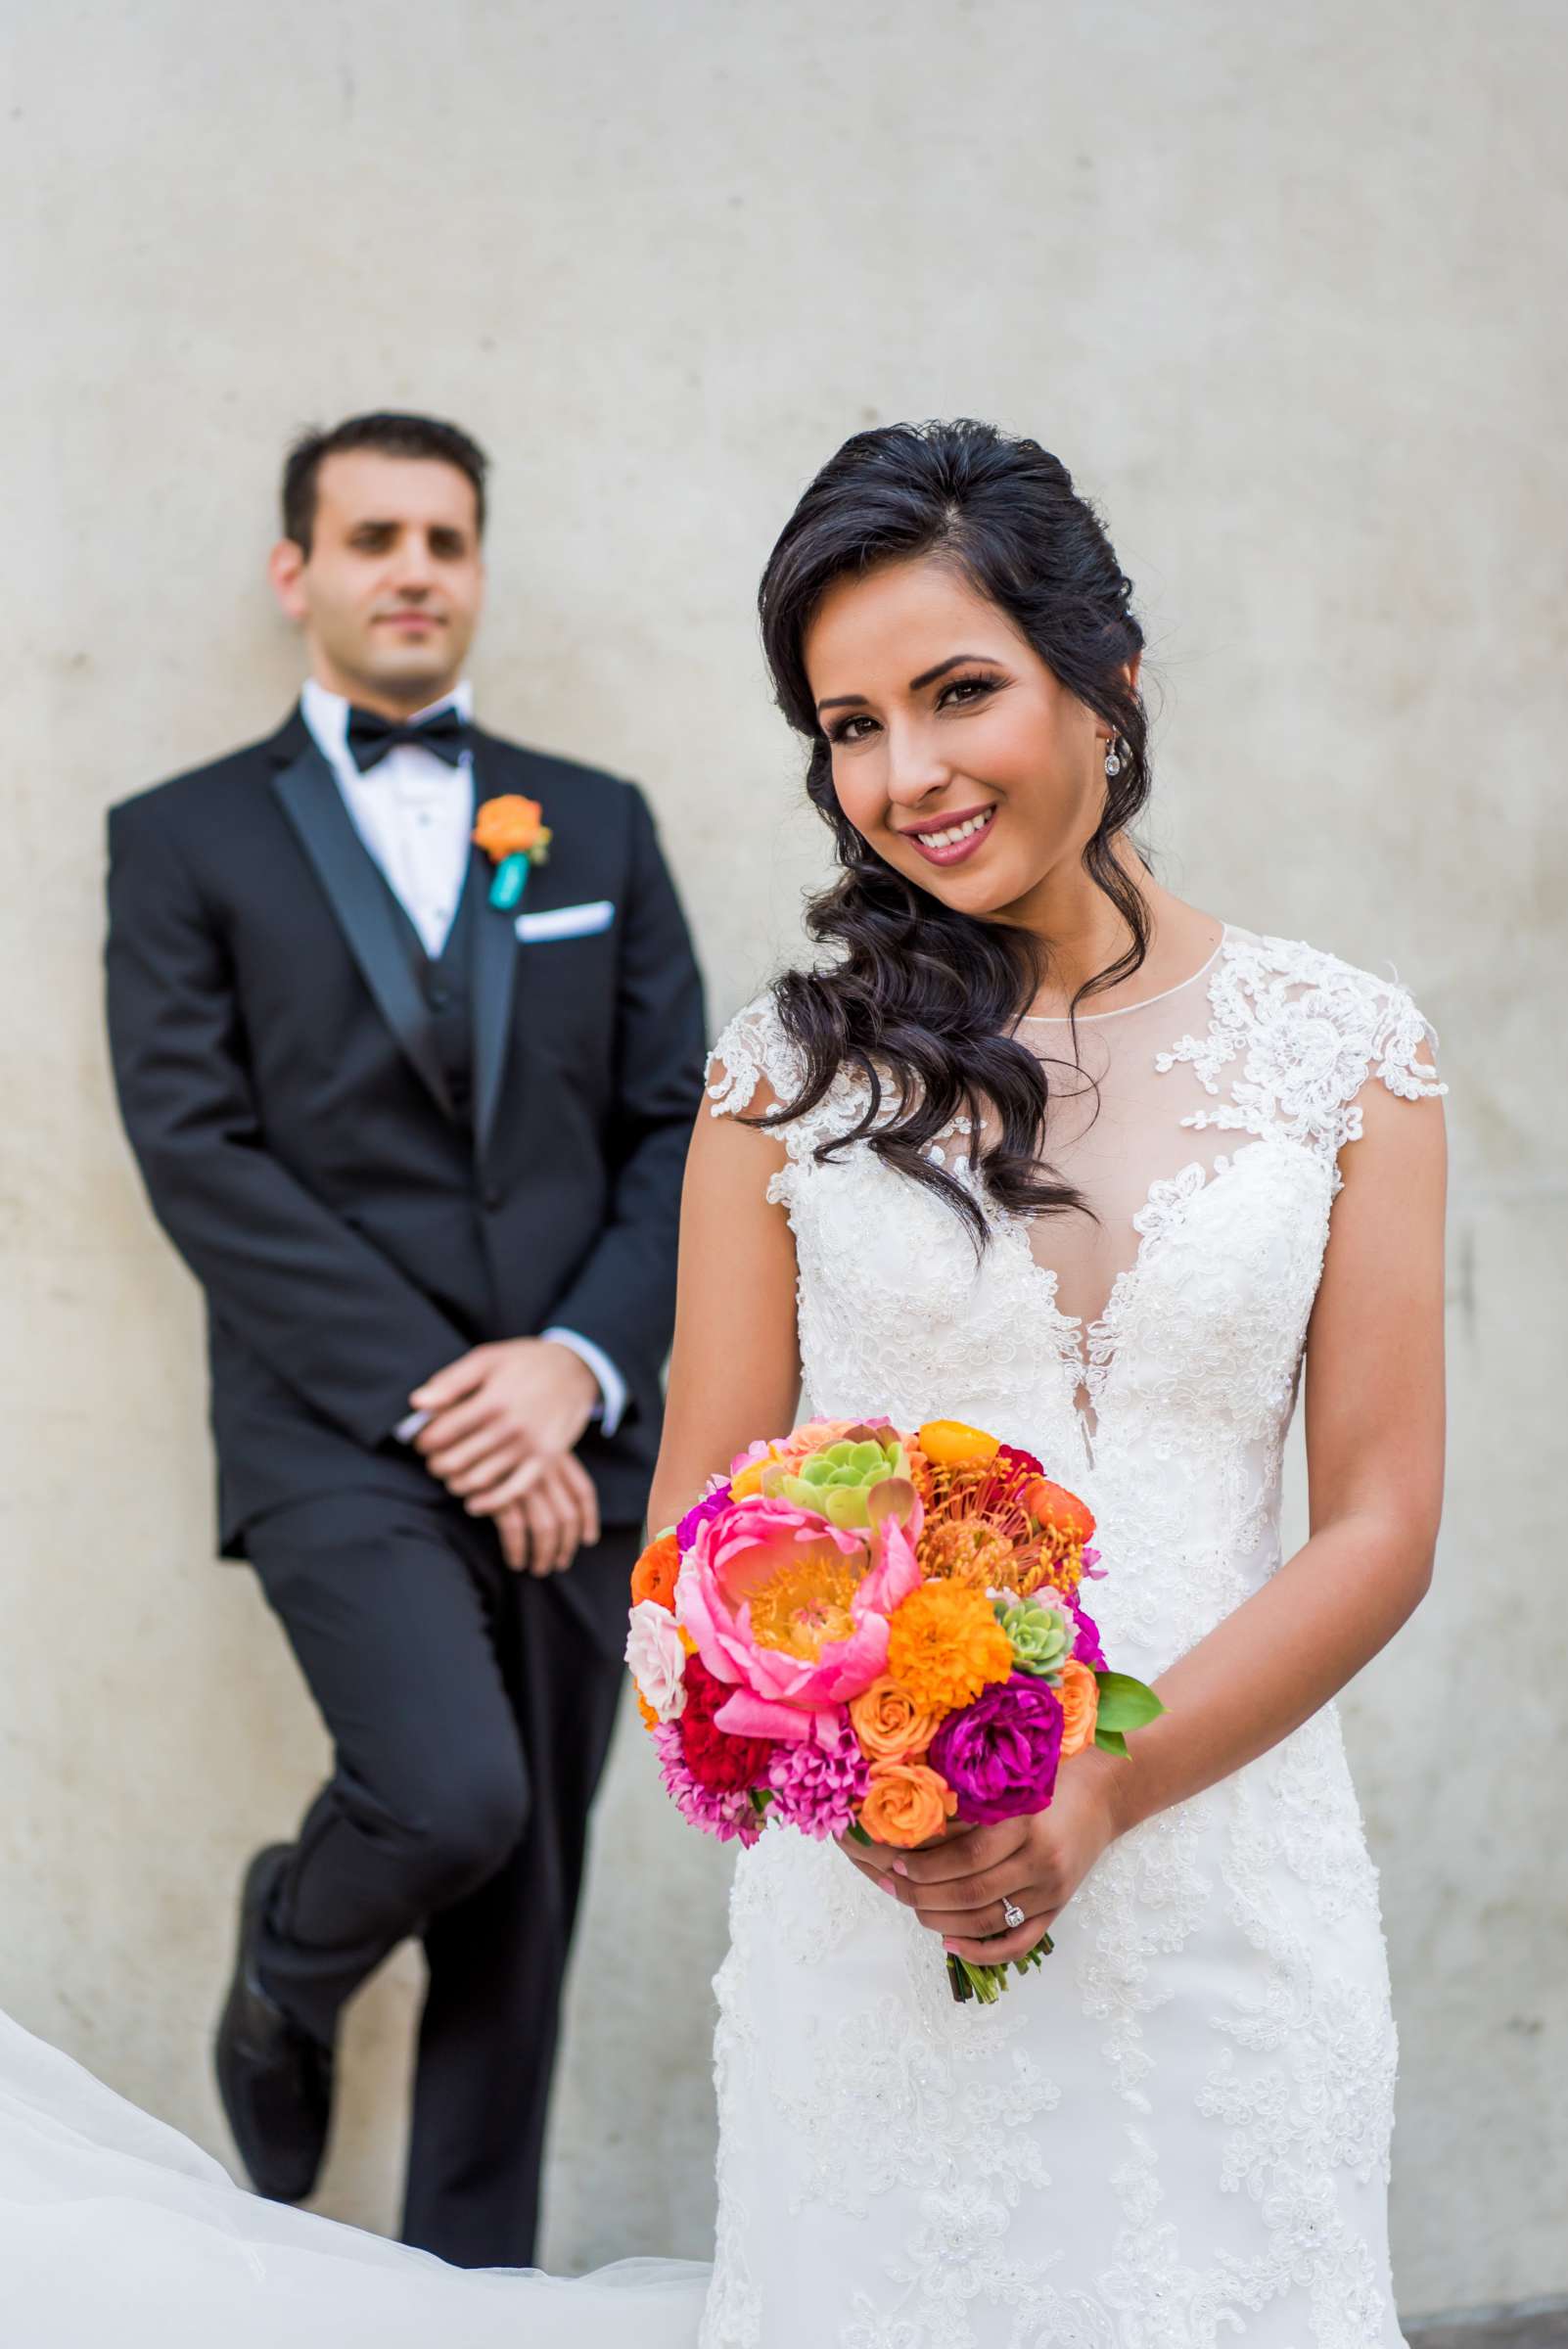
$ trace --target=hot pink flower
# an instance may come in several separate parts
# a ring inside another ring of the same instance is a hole
[[[823,1734],[839,1707],[869,1685],[886,1668],[889,1615],[921,1580],[912,1543],[904,1526],[891,1519],[869,1532],[843,1530],[789,1502],[758,1496],[742,1499],[700,1525],[676,1586],[675,1612],[712,1674],[735,1686],[735,1694],[714,1715],[717,1727],[732,1733],[799,1741]]]
[[[817,1734],[812,1739],[774,1746],[768,1769],[768,1782],[774,1794],[771,1816],[784,1824],[792,1825],[818,1840],[844,1835],[853,1823],[869,1782],[869,1769],[845,1707],[817,1716]]]

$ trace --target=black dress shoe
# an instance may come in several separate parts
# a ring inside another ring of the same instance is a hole
[[[244,1880],[235,1969],[218,2027],[214,2054],[217,2083],[226,2117],[249,2175],[260,2195],[285,2202],[300,2201],[311,2191],[319,2172],[330,2121],[333,2053],[287,2016],[259,1983],[255,1950],[267,1902],[291,1847],[265,1848],[251,1862]]]

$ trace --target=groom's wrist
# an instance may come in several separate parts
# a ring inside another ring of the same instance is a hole
[[[560,1345],[575,1355],[591,1375],[597,1392],[597,1400],[590,1416],[600,1423],[606,1436],[614,1434],[624,1414],[627,1399],[626,1381],[603,1350],[575,1330],[559,1325],[553,1325],[540,1333],[542,1339]]]

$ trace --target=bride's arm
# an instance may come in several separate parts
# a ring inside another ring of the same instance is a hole
[[[1000,1894],[1021,1898],[1033,1920],[1021,1933],[984,1944],[962,1936],[951,1943],[963,1956],[995,1959],[1022,1954],[1070,1897],[1108,1841],[1160,1811],[1198,1794],[1275,1745],[1334,1696],[1385,1645],[1418,1604],[1429,1584],[1442,1495],[1445,1135],[1440,1100],[1400,1101],[1374,1081],[1362,1096],[1364,1135],[1346,1146],[1326,1259],[1307,1339],[1306,1426],[1310,1488],[1310,1540],[1270,1579],[1154,1683],[1168,1711],[1132,1737],[1130,1761],[1090,1751],[1063,1768],[1054,1806],[1033,1819],[976,1832],[939,1851],[909,1854],[899,1891],[937,1931],[961,1934],[963,1910],[993,1921]]]
[[[725,1471],[734,1455],[755,1439],[787,1432],[794,1424],[799,1389],[794,1240],[784,1208],[766,1199],[768,1181],[786,1159],[780,1140],[731,1116],[715,1116],[703,1105],[688,1150],[681,1205],[676,1315],[664,1436],[650,1497],[649,1526],[659,1532],[688,1510],[710,1475]],[[760,1085],[748,1108],[759,1113],[775,1105],[765,1085]]]

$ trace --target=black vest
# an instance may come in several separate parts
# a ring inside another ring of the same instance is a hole
[[[439,956],[432,957],[395,891],[384,879],[416,982],[428,1010],[430,1027],[456,1119],[466,1132],[472,1133],[474,1067],[471,971],[488,877],[488,865],[476,853],[471,858],[457,908]]]

